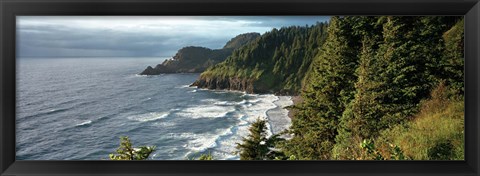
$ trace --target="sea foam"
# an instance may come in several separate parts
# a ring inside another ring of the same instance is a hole
[[[87,120],[87,121],[82,122],[75,125],[76,126],[84,126],[92,123],[92,121],[91,120]]]
[[[205,114],[202,116],[223,116],[228,112],[235,114],[233,117],[237,118],[237,124],[226,129],[218,129],[215,134],[201,135],[192,135],[193,140],[189,141],[186,147],[190,150],[189,154],[198,152],[202,152],[208,149],[212,149],[212,155],[217,159],[239,159],[236,153],[235,155],[237,143],[241,143],[243,138],[248,136],[250,125],[258,119],[268,120],[267,127],[267,136],[270,136],[280,130],[272,130],[275,129],[283,129],[288,128],[289,121],[280,126],[276,122],[272,123],[269,116],[272,112],[283,111],[280,113],[276,113],[276,115],[286,116],[284,117],[274,117],[283,119],[288,118],[288,112],[282,108],[291,104],[287,101],[284,101],[285,98],[280,98],[274,95],[255,95],[248,94],[244,96],[240,96],[244,99],[240,101],[218,101],[216,102],[210,99],[202,101],[208,103],[214,103],[206,106],[187,109],[188,112],[200,116],[200,114]]]
[[[155,121],[156,120],[166,118],[171,113],[169,112],[150,112],[152,113],[141,114],[127,117],[128,119],[141,122]]]
[[[230,112],[231,112],[235,111],[235,108],[230,106],[202,105],[198,106],[186,108],[176,113],[178,115],[195,119],[198,118],[215,118],[224,117]]]

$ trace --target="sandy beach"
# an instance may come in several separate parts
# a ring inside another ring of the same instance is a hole
[[[287,115],[289,115],[289,111],[284,108],[293,104],[292,98],[289,96],[278,96],[279,99],[274,102],[274,103],[277,107],[268,111],[267,112],[269,124],[270,124],[272,133],[277,134],[287,129],[291,126],[291,118]]]

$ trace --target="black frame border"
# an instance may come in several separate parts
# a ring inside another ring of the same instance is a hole
[[[449,175],[478,176],[480,167],[480,154],[479,119],[479,73],[480,65],[478,61],[480,57],[480,4],[478,0],[321,0],[226,0],[106,0],[101,1],[85,0],[0,0],[0,102],[0,176],[21,175],[174,175],[178,176],[195,175],[273,175],[277,176],[294,175],[412,175]],[[15,61],[16,55],[15,44],[15,17],[20,15],[163,15],[465,15],[465,139],[465,161],[138,161],[134,162],[124,161],[15,161]]]

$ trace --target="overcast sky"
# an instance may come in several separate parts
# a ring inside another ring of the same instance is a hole
[[[256,16],[231,16],[221,17],[207,16],[201,17],[175,16],[133,16],[129,17],[115,16],[79,16],[75,17],[59,16],[17,16],[17,55],[21,57],[56,57],[67,56],[71,57],[80,56],[123,56],[127,57],[134,56],[146,57],[153,56],[173,56],[177,50],[185,46],[202,46],[214,49],[222,48],[228,40],[240,34],[250,32],[256,32],[263,33],[272,29],[287,26],[298,25],[302,26],[314,24],[318,21],[327,21],[330,17],[314,16]]]

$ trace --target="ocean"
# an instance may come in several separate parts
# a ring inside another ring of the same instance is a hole
[[[284,107],[292,104],[290,97],[267,94],[263,95],[232,91],[198,89],[189,86],[200,74],[167,74],[152,76],[137,75],[149,65],[154,66],[166,58],[21,58],[17,61],[16,120],[16,160],[107,160],[110,153],[114,153],[119,144],[121,136],[128,136],[135,146],[156,146],[156,151],[149,156],[153,160],[183,160],[209,153],[217,160],[239,160],[238,155],[234,154],[236,143],[240,143],[242,138],[248,135],[248,126],[258,118],[268,119],[268,135],[279,133],[290,126],[291,122]]]

